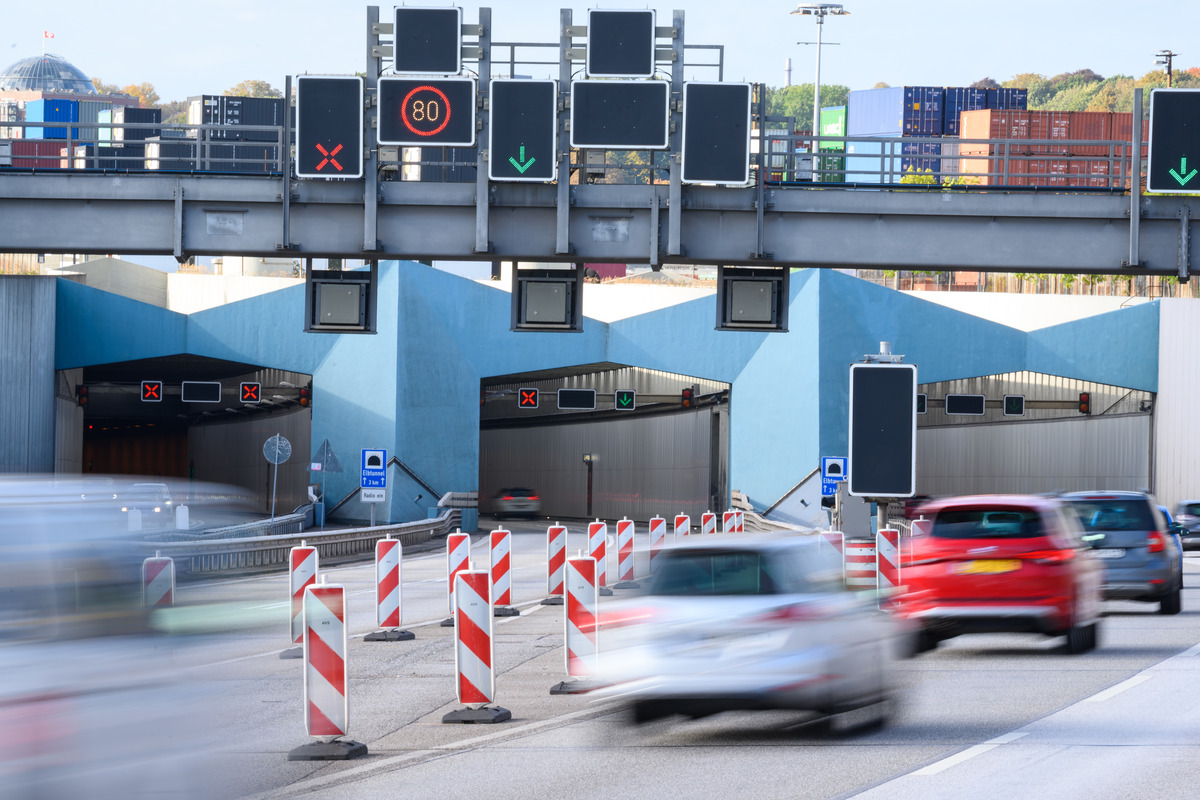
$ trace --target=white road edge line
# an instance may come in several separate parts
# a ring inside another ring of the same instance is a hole
[[[1105,690],[1086,698],[1084,702],[1104,702],[1121,693],[1153,677],[1149,672],[1142,672],[1131,677]]]
[[[995,738],[984,743],[974,746],[915,771],[911,774],[925,776],[937,774],[947,769],[991,750],[1003,744],[1007,744],[1028,734],[1028,731],[1014,731]]]

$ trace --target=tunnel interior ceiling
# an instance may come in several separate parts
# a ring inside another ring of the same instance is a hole
[[[481,382],[481,423],[485,425],[505,421],[546,421],[547,417],[576,416],[580,414],[629,413],[615,410],[615,392],[632,390],[636,393],[634,413],[660,409],[679,409],[684,388],[694,388],[694,404],[718,402],[728,399],[731,384],[681,374],[611,363],[598,363],[483,378]],[[565,411],[557,408],[556,395],[558,389],[596,389],[596,411]],[[538,389],[539,395],[538,408],[522,408],[518,406],[518,394],[521,389]]]

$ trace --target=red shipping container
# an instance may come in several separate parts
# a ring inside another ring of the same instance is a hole
[[[1028,170],[1031,174],[1027,185],[1034,186],[1057,186],[1064,187],[1068,185],[1069,160],[1063,159],[1039,157],[1035,158],[1031,157],[1028,162]]]
[[[1024,156],[1011,155],[1007,160],[1007,172],[1005,168],[1005,159],[1003,155],[1003,145],[992,146],[992,153],[960,154],[960,176],[979,185],[1008,186],[1028,186],[1028,163]]]
[[[1027,111],[1028,119],[1028,139],[1033,140],[1066,140],[1070,138],[1070,112],[1058,111]],[[1066,144],[1030,144],[1029,152],[1035,154],[1050,154],[1067,155],[1070,151]]]
[[[1072,187],[1085,188],[1111,188],[1115,185],[1111,172],[1114,164],[1107,159],[1074,159],[1069,162],[1069,172],[1068,185]]]
[[[962,112],[960,116],[960,140],[1029,139],[1029,121],[1027,112],[1019,110],[982,109]],[[964,141],[960,146],[960,154],[986,153],[996,146],[980,143],[971,143]],[[1010,152],[1017,152],[1020,146],[1014,146]]]
[[[1111,124],[1111,139],[1126,142],[1132,142],[1132,114],[1128,112],[1113,112]],[[1142,120],[1142,139],[1143,147],[1148,142],[1149,134],[1149,120]]]
[[[60,168],[62,160],[63,143],[58,140],[18,139],[12,141],[12,167],[20,169],[35,169]]]
[[[1070,140],[1080,140],[1107,141],[1112,139],[1112,112],[1094,111],[1071,112],[1070,121]],[[1073,155],[1088,155],[1105,156],[1109,155],[1109,144],[1087,145],[1073,144],[1071,150]]]

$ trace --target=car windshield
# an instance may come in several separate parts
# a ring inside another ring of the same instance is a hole
[[[1180,514],[1195,516],[1200,516],[1200,502],[1195,502],[1182,504],[1178,510],[1179,515]]]
[[[746,550],[699,550],[686,553],[675,553],[663,564],[648,594],[671,596],[730,596],[778,594],[782,576],[779,570],[765,554]]]
[[[1085,529],[1092,531],[1144,531],[1155,530],[1157,526],[1148,503],[1144,498],[1124,498],[1118,497],[1100,498],[1073,498],[1071,503]]]
[[[937,514],[930,535],[937,538],[958,539],[1032,538],[1044,535],[1038,512],[1024,509],[948,509]]]

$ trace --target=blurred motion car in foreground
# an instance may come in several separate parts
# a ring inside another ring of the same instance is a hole
[[[844,590],[839,560],[817,537],[775,534],[767,538],[751,535],[709,537],[663,551],[655,573],[640,596],[605,605],[600,620],[600,678],[604,686],[597,693],[627,699],[636,723],[676,714],[697,719],[724,711],[786,709],[833,714],[870,706],[878,710],[878,722],[885,722],[889,711],[891,664],[909,648],[905,625],[876,608],[875,599]]]
[[[526,516],[532,519],[540,513],[541,505],[540,498],[535,491],[525,488],[514,487],[501,489],[495,496],[495,512],[498,518],[518,516]]]
[[[197,680],[182,680],[184,642],[164,639],[158,632],[157,616],[141,606],[141,564],[153,551],[128,525],[122,501],[142,494],[127,478],[53,477],[0,477],[0,797],[10,800],[53,798],[210,797],[215,786],[207,759],[215,726],[204,724],[211,699]],[[184,484],[175,493],[203,506],[205,486]],[[219,495],[228,498],[246,494],[220,486]]]
[[[902,560],[902,580],[908,590],[896,601],[901,616],[921,624],[918,650],[932,649],[940,641],[964,634],[983,632],[1037,633],[1049,636],[1065,636],[1067,652],[1082,653],[1097,646],[1103,568],[1087,551],[1079,521],[1067,504],[1052,497],[983,495],[940,499],[924,505],[925,516],[933,518],[929,533],[911,537],[909,555]]]
[[[1179,526],[1182,546],[1186,549],[1200,547],[1200,500],[1184,500],[1178,504],[1174,517],[1174,522]]]
[[[1170,532],[1167,521],[1151,496],[1142,492],[1110,491],[1070,493],[1062,496],[1073,506],[1084,529],[1083,539],[1104,567],[1103,594],[1106,599],[1120,599],[1159,603],[1159,613],[1172,615],[1181,612],[1182,566],[1180,546]]]

